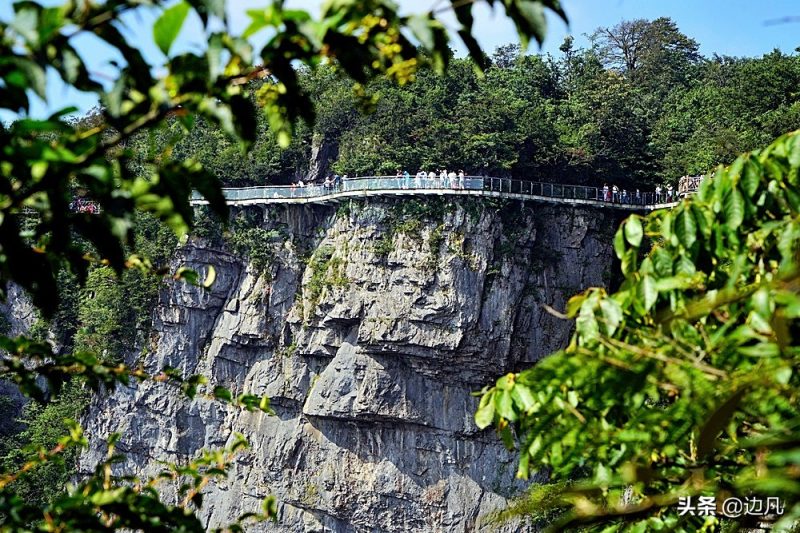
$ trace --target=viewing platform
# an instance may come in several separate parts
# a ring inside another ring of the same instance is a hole
[[[336,203],[352,198],[406,196],[463,196],[497,198],[558,204],[579,205],[638,212],[675,206],[682,197],[695,191],[701,180],[692,176],[691,187],[679,187],[681,194],[675,191],[670,199],[664,191],[658,196],[653,192],[605,193],[604,188],[525,181],[505,178],[468,176],[463,179],[449,180],[411,177],[373,176],[343,179],[339,186],[308,185],[304,187],[292,186],[264,186],[233,188],[224,188],[223,193],[229,205],[238,206],[289,203],[295,204]],[[195,192],[191,201],[192,205],[204,205],[208,202]]]

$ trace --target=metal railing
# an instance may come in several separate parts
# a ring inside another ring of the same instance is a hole
[[[337,185],[314,184],[301,187],[295,185],[287,186],[260,186],[222,189],[228,202],[259,201],[318,198],[354,191],[372,191],[378,194],[382,191],[408,191],[408,194],[459,194],[459,191],[476,191],[561,200],[578,200],[635,206],[654,206],[678,201],[678,194],[661,193],[619,190],[615,193],[612,188],[525,181],[507,178],[469,176],[462,178],[445,178],[377,176],[342,179]],[[203,199],[196,191],[191,199],[196,203],[202,203]],[[699,185],[699,179],[694,186]]]
[[[678,194],[682,197],[692,193],[696,192],[705,176],[684,176],[679,179],[678,186]]]

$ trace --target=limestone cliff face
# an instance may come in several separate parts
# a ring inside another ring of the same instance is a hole
[[[31,300],[20,286],[10,282],[7,286],[6,301],[0,301],[0,321],[2,321],[2,334],[14,337],[28,333],[38,318],[38,314]],[[0,378],[0,395],[7,403],[3,409],[3,415],[0,419],[0,436],[12,435],[20,431],[22,427],[18,421],[28,400],[21,393],[15,384]]]
[[[283,531],[460,531],[481,529],[487,514],[499,508],[524,485],[514,481],[515,461],[491,431],[479,432],[472,419],[477,400],[469,394],[505,372],[526,366],[566,343],[572,325],[545,312],[543,303],[562,310],[569,296],[591,285],[607,284],[613,253],[610,245],[618,220],[613,213],[591,209],[510,204],[501,209],[480,203],[442,203],[419,222],[396,220],[397,202],[354,202],[338,206],[272,206],[263,212],[263,228],[277,231],[270,245],[271,265],[261,272],[226,250],[213,249],[196,240],[183,247],[175,261],[201,270],[212,263],[218,279],[208,292],[176,282],[162,291],[145,366],[152,371],[168,364],[188,374],[200,373],[231,390],[270,396],[277,416],[246,412],[205,400],[188,401],[166,386],[150,383],[122,389],[96,399],[84,423],[93,440],[91,450],[81,458],[81,469],[88,470],[106,452],[102,440],[115,430],[124,433],[120,447],[129,457],[122,470],[144,475],[158,470],[156,460],[180,461],[204,447],[223,447],[235,431],[243,434],[253,446],[236,464],[227,483],[209,488],[203,513],[211,527],[257,507],[270,492],[280,500],[280,522],[263,527]]]

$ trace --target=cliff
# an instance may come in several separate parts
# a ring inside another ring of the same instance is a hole
[[[563,310],[567,298],[588,286],[607,284],[612,260],[611,238],[619,220],[611,211],[536,204],[399,200],[382,202],[351,202],[337,206],[248,207],[263,238],[258,264],[232,252],[232,247],[193,240],[180,250],[174,262],[201,269],[214,264],[218,278],[210,291],[175,282],[162,289],[149,344],[141,361],[151,371],[169,364],[187,374],[200,373],[234,391],[270,395],[276,416],[247,412],[205,400],[187,401],[166,384],[144,383],[96,397],[83,423],[92,443],[79,467],[86,472],[105,454],[104,440],[111,432],[122,431],[120,449],[128,454],[119,470],[142,475],[158,471],[156,460],[180,461],[204,447],[221,447],[238,431],[253,445],[235,465],[227,483],[208,488],[203,513],[212,527],[253,509],[270,493],[279,498],[280,522],[265,527],[282,531],[458,531],[480,529],[486,517],[526,485],[514,480],[515,460],[492,432],[479,432],[471,419],[477,402],[470,394],[505,372],[525,366],[566,344],[572,325],[546,312],[544,304]]]

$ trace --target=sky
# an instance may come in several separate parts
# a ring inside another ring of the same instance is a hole
[[[568,34],[574,37],[576,46],[587,46],[589,34],[599,27],[613,26],[623,20],[642,18],[651,20],[663,16],[672,18],[682,32],[698,41],[703,55],[760,56],[777,48],[788,54],[794,53],[800,42],[800,3],[792,0],[561,0],[569,20],[568,26],[555,15],[550,15],[546,40],[541,48],[532,43],[530,51],[559,55],[558,48]],[[484,1],[476,6],[476,35],[483,48],[490,52],[500,45],[516,42],[516,33],[510,22],[504,19],[500,5],[493,11]],[[95,96],[66,89],[51,72],[48,78],[48,98],[46,103],[34,97],[30,116],[42,117],[69,105],[75,105],[82,112],[97,104]],[[152,64],[160,64],[165,60],[152,41],[152,25],[158,16],[158,11],[149,8],[137,11],[136,15],[125,19],[129,41],[139,47]],[[80,37],[74,44],[98,79],[111,83],[114,69],[107,64],[112,57],[110,48],[94,37]],[[246,11],[266,5],[269,0],[228,0],[228,10],[232,31],[238,34],[250,23]],[[189,18],[173,48],[173,53],[202,48],[205,39],[198,19]],[[445,4],[443,0],[399,0],[401,14],[426,12],[433,6]],[[316,15],[322,2],[318,0],[287,0],[287,7],[303,8]],[[12,16],[12,0],[0,0],[0,20],[9,21]],[[446,26],[454,31],[457,27],[454,19],[445,19]],[[14,115],[0,113],[0,121],[12,120]],[[464,55],[463,46],[455,46],[457,55]],[[43,0],[45,4],[58,4],[56,0]]]

